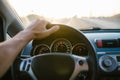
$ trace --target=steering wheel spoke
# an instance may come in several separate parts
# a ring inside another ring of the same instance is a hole
[[[87,63],[87,58],[86,57],[82,57],[74,55],[72,55],[74,59],[75,63],[75,67],[72,75],[70,78],[70,80],[73,80],[77,77],[75,76],[79,76],[77,75],[82,71],[88,71],[89,70],[88,61]]]
[[[31,64],[33,57],[25,59],[24,60],[23,58],[20,64],[20,67],[19,68],[21,72],[25,72],[29,74],[32,78],[33,80],[37,80],[37,79],[32,70],[31,65]]]

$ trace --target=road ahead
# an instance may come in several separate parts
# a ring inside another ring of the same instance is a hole
[[[105,18],[79,18],[75,16],[76,17],[69,18],[55,19],[51,18],[47,20],[54,24],[63,24],[71,26],[78,29],[89,29],[98,28],[98,27],[102,29],[120,29],[120,19]],[[22,19],[24,24],[27,26],[32,22],[30,18],[28,17],[23,17]],[[32,17],[36,19],[37,17],[38,19],[38,15],[36,18],[33,14]]]
[[[106,19],[92,18],[82,18],[83,21],[87,23],[87,24],[95,27],[99,27],[103,29],[118,29],[119,28],[120,30],[120,19]]]

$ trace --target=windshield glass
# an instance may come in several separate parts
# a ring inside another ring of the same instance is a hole
[[[13,8],[14,8],[25,25],[27,26],[33,21],[38,18],[43,19],[45,19],[54,24],[63,24],[71,26],[78,29],[92,29],[96,28],[105,29],[120,29],[120,0],[9,0],[9,2]]]

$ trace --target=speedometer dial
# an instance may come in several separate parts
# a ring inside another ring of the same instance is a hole
[[[70,42],[71,41],[66,40],[68,39],[61,38],[59,39],[58,39],[54,41],[53,42],[51,46],[51,52],[58,52],[67,53],[71,53],[71,50],[72,46]]]

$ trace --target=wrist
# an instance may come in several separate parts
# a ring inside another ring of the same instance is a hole
[[[20,32],[14,37],[25,42],[28,42],[32,40],[33,39],[33,35],[32,32],[25,30],[24,30]]]

